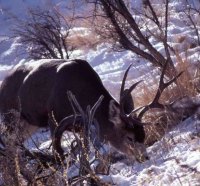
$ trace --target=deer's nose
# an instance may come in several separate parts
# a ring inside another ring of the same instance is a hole
[[[145,160],[149,160],[150,158],[147,156],[144,157]]]
[[[143,156],[139,158],[136,158],[137,161],[141,163],[142,163],[150,159],[147,155],[145,156]]]
[[[143,156],[143,159],[142,157],[141,162],[145,162],[145,161],[149,160],[149,157],[147,156]]]

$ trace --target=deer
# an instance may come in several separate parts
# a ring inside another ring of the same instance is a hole
[[[77,59],[73,60],[67,60],[49,61],[49,63],[45,63],[34,69],[33,69],[26,75],[17,92],[17,96],[20,103],[18,109],[20,113],[20,121],[26,123],[26,129],[29,130],[30,126],[35,126],[36,128],[45,127],[49,127],[53,135],[56,127],[51,117],[52,112],[57,123],[59,123],[67,116],[72,115],[73,111],[70,105],[67,95],[67,90],[73,92],[83,109],[86,109],[87,105],[91,105],[95,103],[98,98],[103,95],[104,98],[95,115],[95,117],[99,125],[99,137],[101,141],[105,141],[108,143],[118,151],[131,158],[135,158],[139,162],[143,162],[149,159],[144,142],[145,138],[144,124],[142,122],[142,118],[145,112],[153,108],[158,108],[162,109],[166,106],[159,103],[159,99],[164,89],[174,82],[182,74],[180,73],[168,82],[164,83],[165,66],[161,74],[158,90],[154,99],[151,103],[138,109],[134,107],[134,102],[132,98],[131,93],[140,82],[141,81],[135,83],[127,89],[125,89],[125,84],[128,73],[131,67],[131,64],[126,71],[122,80],[119,102],[112,97],[112,96],[104,86],[99,76],[87,61]],[[71,126],[64,130],[69,130],[74,127],[71,122]],[[134,114],[140,110],[139,115]],[[59,134],[61,135],[63,131]]]
[[[13,125],[13,120],[15,116],[15,112],[18,111],[19,111],[19,105],[18,92],[23,81],[27,74],[31,71],[32,67],[30,66],[20,65],[22,66],[18,66],[12,69],[7,76],[3,81],[0,87],[0,104],[1,122],[8,128],[6,129],[10,131],[14,130]],[[0,137],[0,142],[4,147],[5,145],[2,139]]]
[[[4,113],[4,118],[1,118],[9,123],[10,123],[12,118],[9,114],[12,114],[8,112],[12,109],[18,110],[18,96],[17,92],[18,92],[21,85],[23,81],[26,76],[31,70],[33,68],[22,65],[20,66],[15,68],[11,70],[11,71],[7,76],[2,83],[0,87],[0,112],[3,113]]]

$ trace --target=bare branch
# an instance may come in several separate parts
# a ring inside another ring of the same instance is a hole
[[[25,20],[18,20],[13,30],[13,37],[20,37],[20,41],[23,45],[22,46],[28,51],[30,58],[38,59],[43,58],[51,58],[60,59],[69,58],[71,51],[73,51],[74,47],[69,45],[67,41],[67,37],[69,37],[69,31],[72,27],[72,23],[68,22],[64,18],[57,10],[46,11],[40,10],[30,10],[29,17]]]
[[[167,37],[168,15],[168,7],[169,1],[167,0],[165,4],[165,16],[164,14],[165,22],[165,27],[160,23],[158,15],[156,13],[155,8],[153,3],[149,1],[145,1],[149,11],[146,15],[145,11],[140,13],[140,19],[138,15],[134,17],[133,11],[139,12],[135,10],[125,1],[121,0],[87,0],[87,2],[94,5],[94,18],[97,22],[96,24],[94,20],[94,24],[97,33],[104,38],[111,40],[113,44],[113,48],[118,51],[125,50],[129,50],[141,57],[150,62],[155,66],[162,67],[159,69],[162,69],[167,59],[169,62],[166,72],[167,77],[172,77],[177,73],[170,55],[170,47],[167,42]],[[160,52],[153,46],[151,42],[150,37],[155,37],[148,31],[148,25],[154,22],[161,37],[159,40],[163,45],[165,52],[164,54]],[[103,20],[102,24],[98,24],[98,20]],[[147,28],[145,33],[144,28],[144,24]],[[143,21],[140,23],[141,19]]]
[[[54,135],[53,146],[56,152],[62,157],[64,152],[62,149],[60,140],[61,142],[62,135],[66,130],[71,131],[80,131],[83,127],[84,126],[85,128],[83,132],[85,133],[83,134],[88,134],[87,137],[89,134],[88,131],[91,130],[90,127],[93,123],[95,120],[94,116],[97,109],[100,105],[103,99],[103,96],[101,96],[91,109],[88,106],[86,112],[86,114],[83,110],[73,94],[69,91],[66,93],[68,94],[68,98],[70,102],[74,112],[74,115],[69,116],[63,119],[59,124],[54,133]],[[95,123],[95,126],[93,127],[97,127],[96,130],[98,130],[98,128]],[[99,133],[99,131],[96,132]],[[90,124],[89,122],[90,120]]]

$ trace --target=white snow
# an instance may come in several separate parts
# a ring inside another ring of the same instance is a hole
[[[200,140],[199,136],[200,130],[200,121],[197,121],[193,116],[182,123],[180,123],[177,127],[167,134],[159,141],[147,149],[151,159],[142,164],[136,162],[129,166],[119,162],[111,166],[111,174],[108,176],[104,176],[103,179],[110,182],[120,186],[137,185],[172,185],[176,186],[183,185],[199,185],[200,177],[200,171],[199,173],[200,165]]]

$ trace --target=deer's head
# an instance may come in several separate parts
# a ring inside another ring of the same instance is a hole
[[[140,162],[142,162],[149,159],[146,150],[144,143],[145,138],[144,123],[142,123],[142,118],[146,111],[153,108],[157,108],[164,109],[167,105],[159,104],[159,99],[164,89],[176,80],[182,73],[180,73],[165,84],[164,80],[164,76],[167,65],[167,61],[162,72],[160,78],[159,86],[157,92],[153,101],[147,105],[136,109],[134,109],[134,101],[132,100],[131,93],[133,90],[141,81],[134,84],[128,89],[124,89],[127,75],[132,65],[129,66],[124,75],[122,82],[120,94],[120,100],[118,105],[114,100],[110,100],[109,111],[109,119],[114,125],[115,131],[114,129],[111,141],[112,145],[122,152],[130,157],[134,157]],[[139,115],[135,113],[139,111]]]
[[[128,69],[126,71],[123,78],[121,88],[119,105],[116,101],[112,100],[111,99],[109,106],[109,120],[114,124],[114,128],[113,132],[112,137],[110,140],[111,145],[115,147],[115,148],[128,156],[132,159],[134,159],[134,158],[140,162],[142,162],[148,159],[148,158],[145,145],[144,146],[145,134],[144,127],[140,119],[136,118],[132,113],[134,109],[134,103],[132,99],[131,93],[132,91],[140,82],[138,82],[134,84],[128,89],[124,89],[125,87],[125,83],[128,72],[131,66],[131,64]]]

